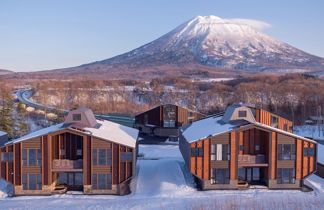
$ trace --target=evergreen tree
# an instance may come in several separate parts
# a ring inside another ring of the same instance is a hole
[[[4,131],[4,132],[8,133],[9,140],[10,138],[11,140],[14,136],[15,121],[14,116],[13,110],[14,110],[12,99],[12,97],[10,94],[6,93],[2,95],[2,100],[1,102],[2,106],[0,110],[0,130]]]
[[[26,113],[27,113],[25,104],[24,104],[20,102],[17,105],[16,112],[17,110],[17,121],[16,128],[14,133],[15,137],[20,137],[27,134],[29,131],[29,127],[27,122],[26,124]]]

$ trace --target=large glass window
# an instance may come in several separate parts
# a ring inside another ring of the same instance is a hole
[[[41,174],[23,174],[22,176],[22,180],[23,190],[42,190],[42,179]]]
[[[111,165],[112,163],[112,154],[111,149],[92,149],[92,164],[95,165]]]
[[[315,156],[315,148],[304,148],[303,151],[304,156]]]
[[[278,168],[277,171],[277,183],[280,184],[295,184],[295,168]]]
[[[92,174],[92,189],[98,189],[103,190],[112,189],[112,175],[110,174]]]
[[[295,144],[278,144],[277,150],[278,160],[295,160],[296,156]]]
[[[1,161],[6,162],[13,162],[13,153],[11,152],[4,152],[6,153],[2,153],[1,156]]]
[[[212,168],[211,173],[211,184],[229,184],[229,169],[225,168],[227,169],[219,168]]]
[[[230,160],[230,146],[227,144],[212,144],[211,147],[211,160]]]
[[[23,150],[22,154],[23,166],[41,166],[42,164],[42,151],[39,149],[23,149]]]
[[[164,120],[164,127],[175,127],[175,121],[173,120]]]
[[[133,158],[133,156],[132,152],[121,152],[120,154],[120,158],[122,162],[132,162]]]
[[[277,128],[278,126],[278,118],[274,116],[271,116],[271,126],[272,126]]]
[[[203,155],[204,151],[203,148],[191,148],[191,157],[203,157]]]

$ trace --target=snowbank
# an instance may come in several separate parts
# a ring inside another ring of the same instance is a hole
[[[9,197],[7,196],[12,196],[13,194],[13,187],[12,185],[8,183],[4,180],[0,178],[0,198]]]

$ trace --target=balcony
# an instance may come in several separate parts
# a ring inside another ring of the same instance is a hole
[[[81,159],[77,160],[61,159],[55,159],[53,160],[53,164],[52,171],[55,172],[82,172],[83,170],[83,160]]]
[[[265,155],[264,155],[258,154],[260,155],[238,155],[238,166],[245,167],[267,167],[268,165]]]

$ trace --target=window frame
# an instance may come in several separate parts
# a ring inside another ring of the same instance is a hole
[[[247,116],[247,111],[245,110],[239,110],[238,113],[238,117],[241,118],[246,118]]]
[[[1,161],[4,162],[13,162],[13,158],[14,160],[13,156],[13,152],[2,152],[1,155]]]
[[[75,121],[81,121],[82,118],[80,113],[74,113],[76,114],[72,114],[72,120]]]
[[[212,185],[223,184],[229,184],[230,182],[230,175],[229,168],[212,168],[211,171],[211,183]]]
[[[22,174],[22,189],[25,190],[42,190],[42,174],[26,173],[28,174]],[[35,179],[35,183],[31,183],[31,182],[34,177]]]
[[[296,160],[296,144],[277,144],[277,160]],[[288,151],[288,155],[287,153]],[[286,156],[287,155],[289,156]]]

